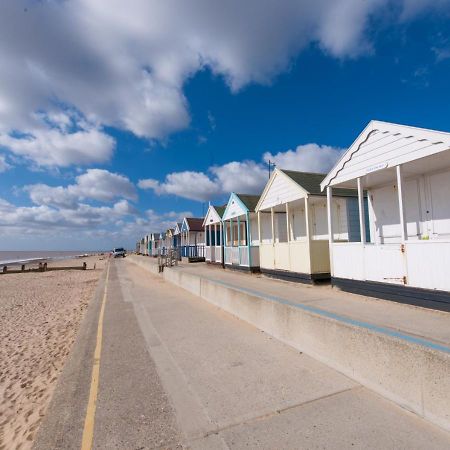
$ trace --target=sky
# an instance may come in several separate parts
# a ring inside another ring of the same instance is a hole
[[[245,0],[127,0],[3,0],[0,4],[0,250],[104,250],[119,246],[133,247],[140,236],[169,228],[186,216],[202,216],[209,204],[224,204],[232,192],[260,194],[268,178],[268,160],[285,169],[326,173],[372,118],[450,132],[450,0]]]

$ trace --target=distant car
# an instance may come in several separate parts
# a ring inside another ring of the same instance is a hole
[[[113,249],[112,255],[114,258],[123,257],[123,259],[126,255],[126,252],[124,248],[115,248],[116,249]]]

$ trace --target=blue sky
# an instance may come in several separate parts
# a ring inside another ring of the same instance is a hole
[[[225,201],[231,190],[246,193],[259,193],[267,179],[267,159],[274,160],[281,168],[327,172],[343,149],[348,147],[371,118],[450,132],[450,2],[421,0],[390,1],[320,0],[313,6],[305,1],[278,3],[271,0],[228,3],[192,1],[182,20],[173,12],[183,4],[170,0],[167,7],[157,3],[132,0],[125,15],[119,2],[109,2],[106,14],[104,1],[70,0],[66,2],[5,1],[0,7],[0,54],[5,62],[0,69],[0,249],[105,249],[120,245],[132,246],[141,235],[167,227],[186,214],[201,215],[209,200],[217,203]]]

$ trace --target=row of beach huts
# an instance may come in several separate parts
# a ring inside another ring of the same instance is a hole
[[[287,280],[311,283],[326,280],[346,291],[446,310],[450,310],[450,133],[440,132],[372,120],[327,175],[275,168],[260,196],[231,193],[226,204],[218,206],[210,205],[204,218],[185,218],[168,231],[148,234],[137,243],[136,252],[155,257],[176,248],[181,256],[189,261],[204,261],[224,267],[256,272]]]

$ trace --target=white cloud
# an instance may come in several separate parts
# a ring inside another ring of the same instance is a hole
[[[449,0],[316,0],[250,0],[244,1],[195,0],[187,2],[180,0],[85,0],[33,2],[22,0],[2,0],[0,8],[0,114],[1,145],[41,165],[66,166],[72,164],[87,164],[108,160],[115,144],[102,130],[106,126],[114,126],[149,139],[160,139],[189,125],[189,110],[182,88],[187,79],[206,67],[223,78],[234,92],[251,83],[270,83],[274,76],[289,68],[292,59],[304,48],[316,44],[331,56],[339,58],[354,57],[371,51],[373,44],[370,40],[372,19],[380,17],[385,9],[394,10],[390,17],[393,23],[414,19],[420,13],[430,10],[448,11]],[[95,125],[89,129],[73,130],[67,108],[77,111],[86,121]],[[46,116],[47,128],[40,126],[42,115]]]
[[[116,173],[112,173],[106,170],[98,169],[88,169],[85,173],[76,177],[76,185],[68,188],[82,198],[89,198],[104,201],[110,201],[115,198],[122,197],[131,200],[137,200],[137,195],[133,183],[125,176]]]
[[[157,195],[170,194],[189,199],[200,201],[207,201],[235,192],[246,194],[260,194],[268,180],[268,166],[263,162],[247,161],[235,161],[219,166],[213,166],[208,169],[208,173],[187,171],[168,174],[162,182],[152,179],[140,180],[138,186],[142,189],[152,189]],[[343,149],[311,143],[299,146],[294,150],[290,150],[273,154],[267,151],[262,157],[262,161],[274,163],[281,169],[309,172],[327,173],[342,153]]]
[[[110,249],[115,246],[124,246],[128,248],[134,248],[134,243],[141,236],[156,231],[162,231],[172,227],[184,217],[194,215],[189,211],[171,211],[160,213],[153,210],[147,210],[142,214],[138,214],[134,207],[123,199],[118,201],[111,206],[93,206],[83,203],[78,204],[75,209],[42,205],[28,207],[18,206],[0,198],[0,233],[4,238],[0,243],[0,249],[5,250],[10,249],[10,243],[14,241],[14,248],[21,248],[29,250],[41,250],[45,248],[59,250],[63,249],[84,250]]]
[[[307,172],[324,173],[328,173],[344,150],[329,146],[310,143],[311,144],[300,145],[294,150],[288,150],[284,152],[279,152],[275,154],[267,152],[262,156],[265,162],[269,161],[273,162],[281,169],[294,170]]]
[[[11,165],[7,162],[5,157],[4,155],[0,155],[0,173],[4,172],[10,169],[11,167]]]
[[[102,226],[113,223],[121,217],[131,214],[124,207],[123,202],[119,202],[111,207],[102,206],[96,207],[85,204],[79,204],[76,209],[60,209],[45,205],[27,207],[17,206],[10,203],[0,198],[0,228],[4,227],[15,230],[27,230],[26,232],[39,234],[41,230],[45,235],[54,230],[77,229],[79,228],[88,230],[94,227],[101,225]]]
[[[138,181],[138,187],[142,189],[151,189],[158,190],[159,184],[160,184],[157,180],[153,179],[142,179]]]
[[[108,161],[111,157],[115,146],[115,140],[91,123],[63,112],[43,114],[36,115],[38,122],[24,134],[10,133],[0,133],[0,146],[19,156],[32,161],[41,166],[47,166],[66,167],[74,164],[83,165]]]
[[[119,174],[100,169],[88,169],[85,173],[76,177],[75,183],[66,187],[60,186],[55,187],[44,184],[27,185],[23,188],[28,192],[33,203],[37,205],[45,205],[68,209],[77,209],[80,202],[86,199],[104,202],[110,202],[117,198],[133,200],[137,200],[137,194],[134,186],[128,178]]]
[[[217,196],[221,191],[220,187],[203,172],[183,171],[184,172],[179,172],[168,174],[162,183],[152,179],[140,180],[138,186],[144,189],[152,189],[158,194],[169,194],[193,200],[204,201]]]
[[[236,192],[246,194],[256,194],[261,192],[268,178],[268,169],[261,164],[253,161],[247,161],[239,162],[235,161],[219,166],[214,166],[209,169],[215,176],[215,182],[218,187],[220,187],[221,192],[225,193]]]

